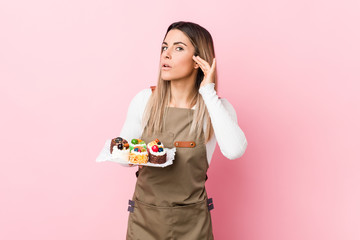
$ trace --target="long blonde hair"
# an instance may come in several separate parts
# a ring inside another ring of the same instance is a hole
[[[171,98],[170,85],[170,81],[165,81],[161,79],[161,73],[159,68],[158,82],[155,90],[152,94],[145,108],[145,109],[142,121],[142,127],[147,126],[146,132],[153,133],[156,131],[161,131],[165,123],[164,117]],[[168,32],[173,29],[181,30],[190,40],[195,49],[195,56],[199,55],[203,59],[211,65],[215,54],[213,40],[209,32],[204,28],[197,24],[190,22],[179,21],[171,24],[168,28],[164,37],[164,41]],[[205,143],[209,141],[214,133],[210,117],[205,104],[199,92],[200,85],[204,77],[203,71],[199,68],[196,78],[195,87],[197,91],[192,101],[192,104],[196,103],[197,105],[194,112],[192,124],[190,128],[190,133],[195,132],[199,138],[204,122],[206,118],[206,129],[204,134],[205,138]],[[217,90],[217,72],[215,66],[215,90]]]

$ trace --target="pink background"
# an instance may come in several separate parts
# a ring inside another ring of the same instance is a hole
[[[239,126],[244,130],[249,145],[242,158],[231,161],[222,156],[217,146],[209,169],[207,185],[209,196],[214,198],[213,226],[215,239],[270,240],[360,239],[359,134],[359,89],[360,67],[359,1],[283,1],[156,1],[82,1],[78,0],[30,1],[13,0],[0,2],[0,96],[1,100],[0,239],[29,239],[46,240],[75,239],[98,240],[125,239],[128,213],[127,202],[134,190],[136,168],[125,168],[112,162],[96,163],[96,158],[106,140],[119,134],[131,99],[137,92],[156,83],[161,42],[167,28],[172,22],[182,20],[195,22],[207,28],[214,38],[219,76],[219,95],[229,100],[237,110]]]

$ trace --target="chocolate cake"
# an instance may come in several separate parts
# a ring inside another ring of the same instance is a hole
[[[149,154],[149,162],[152,163],[157,164],[161,164],[166,162],[166,152],[164,146],[160,141],[159,139],[155,139],[154,141],[150,142],[147,146],[147,147]]]
[[[118,138],[114,138],[111,140],[110,151],[111,155],[113,152],[113,147],[115,146],[120,150],[125,150],[129,148],[129,143],[124,139],[120,137],[116,137]]]

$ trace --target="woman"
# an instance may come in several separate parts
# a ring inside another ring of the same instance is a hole
[[[214,47],[212,37],[207,30],[195,23],[182,21],[173,23],[168,28],[161,49],[159,78],[156,88],[142,90],[131,101],[126,119],[120,135],[126,139],[139,138],[149,143],[158,137],[167,149],[177,147],[174,163],[166,168],[142,167],[136,172],[137,180],[133,197],[129,202],[129,214],[127,234],[127,239],[158,240],[169,239],[204,240],[213,239],[211,216],[209,211],[212,205],[207,196],[205,186],[206,174],[217,141],[223,155],[231,160],[242,156],[247,146],[247,141],[243,132],[238,125],[236,113],[231,104],[225,98],[219,99],[216,93],[216,86],[217,78]]]

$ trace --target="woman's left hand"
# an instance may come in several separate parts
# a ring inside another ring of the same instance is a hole
[[[199,56],[193,56],[194,61],[199,65],[204,74],[204,76],[203,80],[200,85],[200,87],[201,87],[209,83],[215,83],[215,58],[213,58],[213,61],[211,67],[208,62],[207,62]]]

